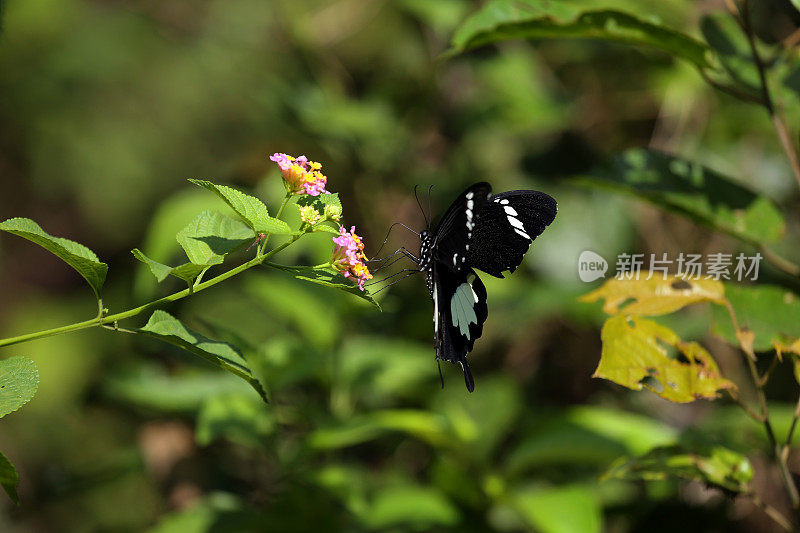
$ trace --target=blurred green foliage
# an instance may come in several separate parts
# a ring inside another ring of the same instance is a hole
[[[256,192],[274,215],[284,191],[269,153],[305,154],[324,164],[329,189],[339,193],[346,225],[357,224],[372,256],[395,220],[420,229],[424,222],[411,192],[414,184],[432,185],[434,213],[466,185],[486,179],[498,190],[534,187],[559,200],[559,215],[512,277],[485,280],[491,313],[472,356],[478,388],[469,396],[454,368],[445,367],[446,388],[441,391],[431,345],[431,305],[421,279],[411,278],[378,296],[383,312],[354,297],[264,268],[166,309],[204,336],[235,345],[271,398],[267,407],[246,382],[155,340],[93,330],[4,348],[2,356],[28,356],[38,367],[42,382],[32,403],[2,419],[0,448],[20,473],[20,508],[0,501],[0,531],[216,531],[407,530],[590,532],[718,529],[747,531],[772,524],[744,502],[670,479],[646,485],[627,476],[600,482],[601,475],[618,459],[698,442],[729,446],[726,465],[767,444],[759,426],[732,407],[699,402],[681,407],[590,378],[600,356],[600,307],[576,301],[589,288],[575,275],[579,252],[590,248],[610,260],[620,252],[752,252],[754,239],[779,240],[773,249],[798,263],[798,190],[765,112],[707,86],[695,68],[705,66],[702,37],[722,64],[716,82],[758,83],[724,12],[707,17],[708,5],[689,1],[578,0],[561,2],[566,23],[581,9],[631,12],[628,26],[589,23],[624,43],[641,42],[639,31],[664,23],[690,36],[652,49],[575,39],[511,40],[443,60],[454,35],[465,35],[463,21],[481,6],[468,0],[202,1],[13,0],[5,4],[0,39],[0,219],[27,216],[52,232],[85,244],[113,267],[105,284],[104,305],[117,311],[163,294],[147,267],[129,255],[135,245],[162,266],[180,263],[175,235],[205,209],[221,209],[219,199],[186,183],[186,178],[206,179]],[[45,252],[5,237],[0,242],[0,337],[59,326],[97,313],[78,276]],[[758,2],[757,33],[767,45],[789,36],[800,21],[789,1]],[[674,186],[686,192],[697,167],[713,182],[737,184],[732,200],[712,187],[700,198],[647,188],[648,163],[670,169]],[[775,430],[785,436],[791,421],[795,386],[789,365],[781,364],[770,389]],[[330,256],[330,235],[323,233],[299,241],[275,260],[314,265]],[[627,172],[606,173],[629,147],[669,151],[703,167],[648,156]],[[670,316],[669,328],[695,338],[708,333],[708,308]],[[704,225],[583,183],[589,178],[657,203]],[[765,264],[761,278],[776,285],[776,292],[799,289],[797,282]],[[796,98],[798,70],[789,63],[778,81],[785,101]],[[403,230],[392,232],[385,250],[417,245]],[[722,357],[720,367],[741,376],[735,357]],[[663,54],[677,43],[686,63]],[[184,282],[168,277],[167,288],[180,290]],[[297,213],[289,208],[289,224],[297,228]],[[740,288],[732,302],[751,298]],[[0,484],[7,472],[0,456]]]

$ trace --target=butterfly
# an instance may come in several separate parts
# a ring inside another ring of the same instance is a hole
[[[469,393],[474,390],[474,380],[466,358],[481,333],[488,314],[486,289],[474,269],[502,279],[504,271],[513,272],[520,264],[531,243],[556,218],[557,202],[550,196],[542,192],[530,190],[509,191],[493,195],[489,183],[481,182],[471,186],[458,196],[442,217],[435,229],[428,228],[420,233],[420,247],[418,256],[408,254],[426,276],[427,287],[433,301],[434,342],[436,359],[441,377],[441,360],[461,366]]]

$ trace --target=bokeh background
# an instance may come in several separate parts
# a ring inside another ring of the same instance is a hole
[[[598,481],[614,459],[697,433],[728,434],[745,448],[763,437],[724,402],[679,406],[591,378],[600,355],[600,309],[575,299],[595,286],[578,281],[576,266],[580,251],[591,249],[612,262],[619,252],[752,252],[741,244],[635,201],[579,185],[572,179],[614,153],[638,145],[678,153],[736,177],[788,207],[790,231],[797,231],[797,189],[764,111],[713,91],[692,68],[654,52],[588,41],[512,42],[441,60],[454,30],[480,3],[464,0],[13,0],[3,2],[0,48],[0,218],[32,217],[48,232],[86,244],[110,265],[104,303],[115,313],[181,287],[176,279],[159,286],[129,252],[136,246],[157,260],[174,262],[179,250],[173,235],[202,209],[226,209],[214,196],[185,181],[198,177],[256,192],[276,209],[283,189],[270,153],[304,154],[323,164],[330,190],[341,193],[345,225],[356,225],[372,255],[396,220],[419,229],[425,224],[411,190],[430,186],[434,213],[472,182],[489,180],[497,191],[533,187],[557,198],[560,212],[515,274],[502,281],[483,276],[489,295],[489,319],[471,357],[477,388],[470,396],[456,367],[444,366],[446,387],[441,391],[432,349],[431,302],[420,277],[412,277],[380,294],[382,314],[349,295],[264,270],[252,271],[167,309],[194,328],[243,347],[269,389],[273,403],[266,407],[245,383],[176,349],[99,329],[13,346],[2,355],[29,355],[39,366],[41,381],[35,400],[0,423],[0,447],[21,472],[21,507],[0,500],[1,531],[306,531],[321,525],[332,531],[392,530],[517,531],[768,530],[770,524],[751,506],[695,484]],[[83,320],[97,311],[90,292],[74,271],[31,243],[5,235],[0,240],[0,335],[9,336]],[[582,5],[634,7],[695,35],[701,15],[724,7],[723,1],[582,1]],[[734,380],[742,371],[735,353],[709,335],[709,311],[701,306],[676,317],[672,326],[686,337],[704,340]],[[760,30],[765,41],[792,32],[799,19],[788,2],[759,2]],[[331,252],[328,235],[310,237],[279,256],[288,264],[317,264]],[[770,390],[772,399],[792,401],[792,373],[787,366]],[[386,248],[417,247],[413,234],[393,230]]]

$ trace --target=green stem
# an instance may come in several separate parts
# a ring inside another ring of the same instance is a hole
[[[149,310],[153,310],[213,286],[234,276],[252,267],[262,263],[275,254],[293,243],[306,233],[292,236],[290,240],[267,253],[252,259],[247,262],[202,283],[129,310],[72,324],[51,329],[3,339],[0,339],[0,347],[12,345],[32,340],[85,329],[91,327],[104,326],[124,319],[133,317]]]
[[[276,214],[276,218],[280,218],[285,207],[288,203],[291,198],[292,198],[293,194],[287,191],[287,192]],[[257,249],[257,257],[262,256],[266,247],[270,235],[271,234],[267,233],[262,241],[259,245]]]

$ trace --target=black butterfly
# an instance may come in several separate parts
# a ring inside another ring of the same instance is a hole
[[[427,230],[420,233],[420,248],[418,257],[408,254],[426,274],[427,286],[434,304],[435,353],[437,362],[444,360],[461,366],[469,393],[474,390],[474,382],[466,357],[473,347],[474,341],[481,336],[483,324],[487,317],[486,289],[473,269],[478,269],[493,276],[503,278],[503,271],[513,272],[520,264],[531,243],[553,221],[557,211],[557,203],[552,197],[539,191],[525,190],[510,191],[492,195],[490,185],[484,182],[472,185],[457,197],[433,231]]]

